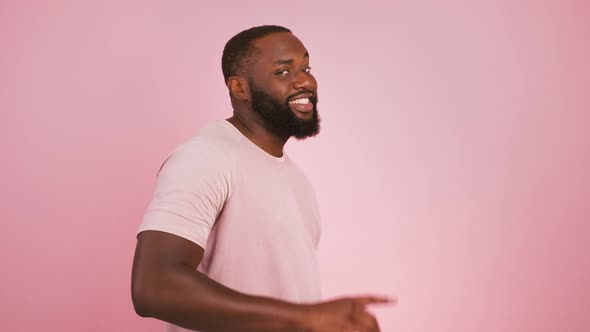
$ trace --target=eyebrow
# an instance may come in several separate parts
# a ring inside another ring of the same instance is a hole
[[[274,60],[273,65],[291,64],[295,61],[292,59],[279,59],[275,61]],[[307,51],[304,55],[304,58],[309,58],[309,54]]]

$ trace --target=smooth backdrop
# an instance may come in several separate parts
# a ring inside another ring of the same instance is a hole
[[[588,1],[185,1],[1,1],[0,9],[1,232],[0,331],[161,331],[161,322],[136,316],[130,299],[130,275],[136,231],[153,190],[157,169],[167,153],[206,123],[230,116],[231,108],[220,70],[221,52],[226,41],[237,32],[255,25],[278,24],[291,28],[307,47],[318,83],[323,130],[317,138],[287,144],[287,151],[307,172],[318,192],[324,228],[319,251],[324,297],[370,293],[398,296],[397,307],[374,308],[384,332],[590,331],[590,41],[590,7]]]

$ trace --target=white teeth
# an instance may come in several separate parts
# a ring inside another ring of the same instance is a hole
[[[309,98],[300,98],[298,99],[297,99],[290,101],[290,103],[297,104],[309,104]]]

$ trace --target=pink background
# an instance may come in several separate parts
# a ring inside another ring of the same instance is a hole
[[[590,331],[590,45],[590,4],[582,1],[363,1],[355,4],[322,2],[132,1],[0,1],[0,91],[2,167],[1,233],[0,331],[161,331],[161,322],[135,316],[130,297],[130,275],[136,228],[151,196],[158,164],[172,148],[212,120],[228,117],[231,111],[220,68],[221,49],[232,35],[253,25],[278,24],[290,27],[309,49],[319,88],[323,131],[317,139],[288,143],[287,151],[304,167],[319,193],[324,229],[319,253],[325,297],[366,292],[399,296],[398,307],[374,308],[384,331],[567,331]]]

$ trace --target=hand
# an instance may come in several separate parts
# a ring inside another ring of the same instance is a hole
[[[382,304],[395,303],[395,300],[380,297],[366,296],[364,297],[356,297],[342,298],[316,304],[308,305],[307,312],[306,326],[308,327],[307,331],[314,332],[380,332],[376,318],[366,310],[366,306],[372,304]]]

